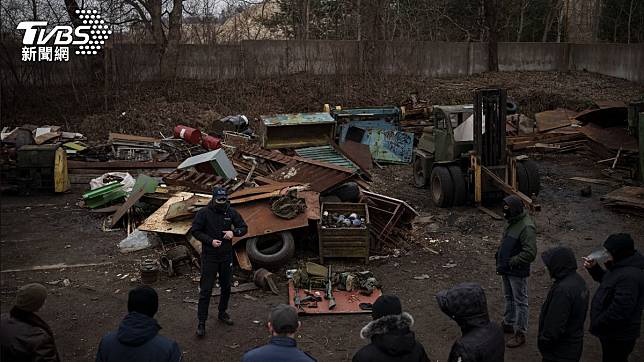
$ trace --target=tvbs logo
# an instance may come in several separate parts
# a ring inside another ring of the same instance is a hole
[[[55,26],[52,30],[47,30],[48,23],[44,21],[26,21],[19,23],[17,29],[24,30],[22,54],[22,61],[69,61],[70,46],[76,47],[75,54],[80,55],[95,55],[104,47],[105,43],[112,32],[96,10],[75,10],[83,24],[74,28],[70,26]]]

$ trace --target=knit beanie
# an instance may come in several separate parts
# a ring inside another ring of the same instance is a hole
[[[375,320],[385,316],[392,315],[398,315],[402,314],[402,308],[400,300],[397,296],[389,295],[382,295],[373,303],[372,310],[372,316],[373,320]]]
[[[31,312],[35,312],[39,310],[43,305],[46,299],[47,295],[47,289],[42,285],[37,283],[33,283],[22,286],[18,291],[16,298],[16,302],[15,306],[20,309],[26,311]]]
[[[612,255],[614,261],[618,261],[634,254],[634,241],[631,236],[627,233],[619,233],[610,235],[603,244],[605,249]]]
[[[146,286],[143,286],[130,290],[128,298],[128,312],[136,312],[144,314],[150,317],[154,317],[154,316],[158,310],[158,296],[156,292],[153,288]]]

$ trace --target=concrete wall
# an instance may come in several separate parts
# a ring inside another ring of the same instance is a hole
[[[275,41],[257,40],[228,45],[182,45],[178,62],[178,77],[184,79],[213,80],[278,76],[299,73],[319,75],[350,74],[369,74],[433,76],[466,75],[487,71],[487,43],[432,42],[394,42],[318,41]],[[578,44],[556,43],[499,43],[499,70],[504,71],[548,71],[585,70],[626,79],[637,82],[644,82],[644,44]],[[96,81],[98,73],[106,72],[109,81],[121,83],[135,81],[154,80],[159,72],[159,58],[156,46],[119,44],[107,50],[103,57],[106,63],[105,70],[99,58],[73,56],[69,63],[23,63],[20,59],[20,48],[14,47],[6,54],[11,60],[12,67],[1,67],[0,78],[3,84],[15,82],[16,75],[26,83],[38,85],[64,84]]]

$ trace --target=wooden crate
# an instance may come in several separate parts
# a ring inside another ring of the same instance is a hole
[[[347,216],[352,213],[356,213],[360,217],[365,219],[365,228],[350,227],[340,228],[322,228],[323,219],[318,224],[319,250],[321,263],[324,263],[324,258],[329,257],[364,258],[366,263],[369,257],[370,236],[369,231],[369,216],[366,204],[362,203],[323,203],[321,207],[321,215],[326,211],[332,214],[335,213],[340,213]]]

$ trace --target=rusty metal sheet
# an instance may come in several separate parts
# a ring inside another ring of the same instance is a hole
[[[557,129],[571,125],[571,119],[574,118],[577,112],[568,109],[558,108],[558,109],[541,112],[535,114],[535,118],[536,126],[539,132],[545,132],[550,130]]]
[[[233,245],[243,239],[270,234],[281,231],[307,227],[309,223],[306,212],[303,213],[292,219],[284,219],[277,216],[273,213],[270,207],[270,202],[267,200],[261,200],[238,205],[235,205],[235,208],[246,222],[248,226],[248,230],[247,234],[240,238],[237,237],[233,238]]]
[[[622,125],[626,125],[627,123],[628,112],[626,107],[612,107],[608,108],[590,109],[580,112],[574,118],[583,123],[594,123],[606,127]]]
[[[344,152],[363,170],[370,170],[373,166],[373,161],[371,153],[368,145],[348,140],[345,143],[339,146],[342,150]]]
[[[258,145],[254,144],[247,144],[249,145],[238,146],[237,151],[243,154],[249,155],[263,159],[273,161],[285,165],[292,161],[293,158],[278,151],[273,150],[269,150],[262,148]]]
[[[606,108],[625,107],[627,106],[625,102],[621,101],[601,100],[595,100],[594,103],[601,109]]]
[[[307,208],[306,211],[307,218],[310,220],[320,220],[321,213],[319,199],[319,193],[314,191],[302,191],[298,192],[298,196],[305,198]]]
[[[223,177],[207,173],[204,173],[192,170],[181,170],[177,169],[162,178],[167,185],[184,186],[188,187],[192,190],[198,192],[210,193],[217,186],[223,187],[231,182],[226,183]]]
[[[627,151],[639,151],[638,142],[636,138],[628,134],[626,127],[609,127],[605,128],[593,123],[590,123],[580,128],[580,131],[592,140],[603,145],[609,149],[616,150],[620,149]]]
[[[328,164],[298,158],[294,160],[274,173],[268,176],[268,177],[277,181],[282,181],[299,182],[309,184],[312,190],[321,193],[351,178],[354,174],[352,170]]]

